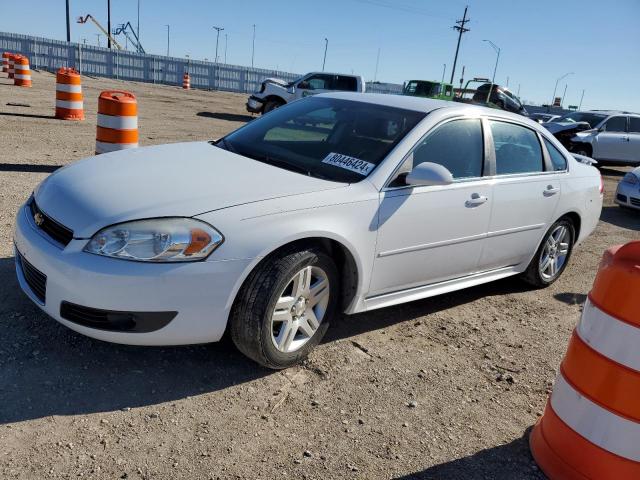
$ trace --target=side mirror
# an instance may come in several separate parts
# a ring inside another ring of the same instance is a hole
[[[407,185],[421,186],[440,185],[448,185],[454,182],[452,174],[446,167],[432,162],[424,162],[419,164],[410,171],[406,177],[405,181]]]
[[[307,81],[304,80],[298,83],[298,88],[303,89],[310,89],[311,87],[310,83]]]

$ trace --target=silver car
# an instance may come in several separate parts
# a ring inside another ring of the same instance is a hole
[[[640,209],[640,167],[638,167],[627,173],[618,184],[615,199],[615,203],[621,206],[637,209]]]

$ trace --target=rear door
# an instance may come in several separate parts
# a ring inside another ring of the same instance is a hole
[[[630,163],[640,163],[640,117],[631,116],[629,117],[628,132],[628,148],[627,157]]]
[[[601,130],[597,135],[593,145],[593,155],[595,159],[626,162],[628,155],[627,151],[628,149],[627,117],[622,115],[609,118],[601,128]]]
[[[530,258],[553,219],[560,196],[562,170],[555,171],[551,164],[548,154],[542,143],[542,137],[534,130],[526,126],[501,120],[489,120],[489,129],[493,142],[495,154],[495,173],[492,197],[493,201],[489,229],[480,263],[482,269],[487,270],[518,265]]]

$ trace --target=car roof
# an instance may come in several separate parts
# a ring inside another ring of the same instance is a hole
[[[590,110],[583,113],[589,113],[600,114],[609,116],[616,115],[632,115],[636,116],[640,115],[640,114],[634,112],[615,110]]]
[[[412,96],[374,93],[340,92],[335,92],[319,94],[320,97],[356,101],[379,105],[399,108],[427,113],[440,109],[446,109],[464,111],[475,110],[486,115],[495,116],[515,120],[519,122],[527,123],[527,118],[517,114],[503,110],[459,102]],[[531,123],[538,124],[531,121]]]

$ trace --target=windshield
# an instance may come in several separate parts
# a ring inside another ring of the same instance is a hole
[[[556,119],[552,121],[558,123],[568,123],[587,122],[591,128],[594,128],[607,117],[605,116],[607,115],[590,113],[580,112],[574,112]]]
[[[405,88],[403,93],[406,95],[419,96],[430,97],[439,95],[440,91],[440,84],[432,82],[424,81],[409,81]]]
[[[233,132],[218,142],[216,146],[259,161],[307,175],[338,182],[351,183],[357,182],[368,176],[371,172],[418,122],[425,117],[426,113],[361,102],[319,97],[308,97],[279,108]]]

